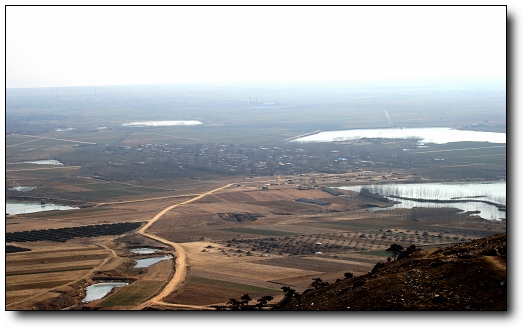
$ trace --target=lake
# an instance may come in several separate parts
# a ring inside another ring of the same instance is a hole
[[[150,126],[154,127],[167,126],[191,126],[203,124],[201,122],[194,120],[183,120],[181,121],[150,121],[134,122],[122,124],[122,126],[139,127],[146,127]]]
[[[291,142],[307,143],[326,142],[357,140],[363,138],[379,138],[402,139],[419,139],[419,144],[430,143],[444,144],[445,143],[470,141],[475,142],[506,143],[506,133],[483,132],[463,130],[458,130],[450,128],[436,127],[434,128],[395,128],[373,129],[362,129],[329,131],[324,131],[292,140]]]
[[[6,214],[24,214],[36,212],[56,210],[66,210],[79,209],[74,207],[68,206],[58,205],[47,203],[43,205],[39,203],[21,202],[6,202]]]
[[[481,211],[477,215],[485,219],[495,219],[506,218],[506,211],[501,211],[494,205],[482,202],[477,202],[473,200],[482,200],[491,202],[506,206],[506,181],[497,181],[495,182],[471,183],[429,183],[395,184],[364,185],[339,187],[342,189],[359,192],[363,186],[373,193],[378,193],[400,203],[387,208],[370,208],[367,210],[389,210],[399,208],[428,207],[432,208],[439,207],[451,207],[460,209],[464,211]],[[393,196],[430,200],[464,200],[468,202],[460,202],[446,203],[418,201],[393,198]]]

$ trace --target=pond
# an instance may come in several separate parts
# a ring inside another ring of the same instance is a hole
[[[506,143],[506,133],[483,132],[463,130],[458,130],[450,128],[438,127],[432,128],[394,128],[372,129],[362,129],[329,131],[324,131],[292,140],[291,142],[307,143],[322,142],[329,142],[355,140],[363,138],[380,138],[403,139],[419,139],[419,144],[430,143],[434,143],[441,144],[453,142],[463,142],[467,141],[476,142]]]
[[[112,282],[110,283],[102,283],[91,285],[86,288],[86,297],[81,301],[84,303],[89,302],[100,299],[104,297],[115,288],[126,286],[129,284],[125,282]]]
[[[479,201],[485,201],[506,206],[506,181],[498,181],[496,182],[468,183],[426,183],[363,185],[340,187],[342,189],[355,191],[359,192],[363,187],[374,193],[378,193],[394,201],[399,201],[399,203],[387,208],[372,208],[366,209],[371,211],[384,210],[389,210],[399,208],[427,207],[431,208],[448,207],[457,208],[464,211],[481,211],[477,215],[482,218],[491,220],[494,219],[506,218],[506,212],[500,210],[495,205]],[[450,203],[430,202],[430,200],[458,200],[466,202],[454,202]],[[394,197],[399,197],[412,198],[408,200]],[[411,199],[421,199],[425,201],[416,201]]]
[[[151,254],[159,250],[160,249],[150,248],[133,248],[135,249],[130,249],[129,251],[136,254]]]
[[[22,163],[26,163],[33,164],[48,165],[63,165],[63,163],[62,163],[57,160],[38,160],[34,161],[26,161]]]
[[[146,127],[150,126],[154,127],[167,126],[191,126],[203,124],[199,121],[193,120],[180,120],[182,121],[176,120],[178,121],[149,121],[135,122],[125,123],[121,125],[123,126],[138,127]]]
[[[37,203],[23,202],[6,202],[6,214],[24,214],[36,212],[56,210],[68,210],[77,209],[79,208],[69,206],[57,205],[48,203],[44,204]]]
[[[36,188],[36,186],[15,186],[17,187],[12,187],[8,189],[11,191],[26,192],[32,190]]]
[[[141,268],[148,267],[152,265],[161,261],[168,260],[173,258],[173,256],[169,254],[169,255],[163,257],[159,257],[142,259],[136,259],[137,264],[133,267],[136,268]]]

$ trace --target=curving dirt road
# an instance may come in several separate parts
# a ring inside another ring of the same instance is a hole
[[[199,195],[191,199],[168,207],[164,209],[157,214],[145,225],[137,233],[171,246],[175,251],[175,271],[172,278],[163,290],[156,296],[146,302],[141,304],[134,309],[136,310],[140,310],[147,306],[150,306],[154,304],[169,305],[171,304],[162,302],[162,299],[177,289],[181,283],[185,281],[187,274],[187,258],[185,250],[178,244],[164,239],[153,234],[148,234],[146,231],[151,225],[159,219],[167,212],[176,207],[196,201],[215,192],[234,185],[234,182]]]

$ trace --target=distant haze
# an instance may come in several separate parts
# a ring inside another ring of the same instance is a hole
[[[349,6],[321,7],[229,7],[75,6],[6,6],[6,88],[34,87],[145,84],[268,82],[343,82],[361,83],[431,81],[442,83],[458,83],[471,80],[504,84],[506,67],[506,6],[431,6],[353,7]]]

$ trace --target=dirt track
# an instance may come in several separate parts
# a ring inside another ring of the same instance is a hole
[[[175,272],[171,280],[161,292],[153,298],[135,308],[136,310],[140,310],[147,306],[150,306],[156,304],[164,304],[161,300],[177,289],[183,281],[185,281],[187,273],[187,259],[185,250],[179,245],[173,242],[171,242],[155,235],[146,233],[146,230],[166,213],[176,207],[196,201],[210,194],[235,184],[231,183],[207,192],[186,201],[168,207],[164,209],[156,215],[145,225],[138,231],[138,233],[145,236],[163,243],[173,247],[176,253]]]

